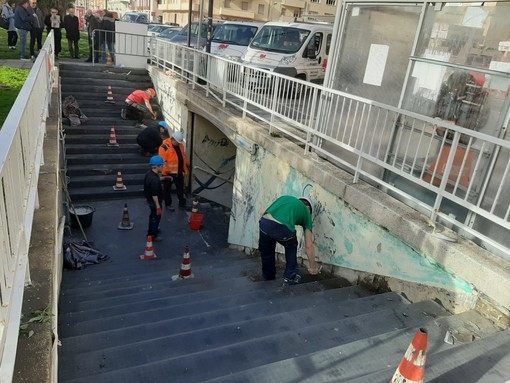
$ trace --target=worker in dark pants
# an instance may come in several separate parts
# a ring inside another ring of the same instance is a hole
[[[137,142],[140,147],[140,151],[142,155],[146,155],[148,156],[152,155],[157,154],[159,148],[163,142],[163,136],[168,137],[168,126],[165,121],[160,121],[158,126],[150,126],[144,129],[138,134],[137,138]]]
[[[150,160],[151,169],[145,174],[144,183],[144,194],[150,210],[148,230],[147,235],[152,237],[153,241],[158,242],[163,240],[159,235],[159,226],[162,214],[162,202],[163,192],[160,177],[163,168],[164,162],[162,157],[155,155]]]
[[[259,250],[261,257],[263,279],[268,280],[274,280],[276,277],[276,262],[275,251],[277,243],[281,244],[285,250],[286,265],[283,277],[283,281],[284,285],[291,285],[300,283],[301,279],[298,266],[297,257],[297,250],[298,244],[295,225],[302,226],[305,234],[305,248],[309,264],[308,270],[310,274],[315,275],[319,272],[315,258],[315,251],[313,243],[312,226],[312,206],[310,200],[304,197],[298,198],[291,196],[282,196],[273,202],[264,212],[259,222]]]
[[[176,210],[172,207],[171,189],[172,184],[175,184],[177,195],[179,202],[179,207],[184,208],[186,207],[186,200],[184,196],[184,176],[188,174],[188,163],[183,144],[184,137],[182,132],[174,132],[169,139],[164,140],[159,149],[159,155],[165,160],[165,166],[163,169],[163,180],[165,207],[170,211]]]

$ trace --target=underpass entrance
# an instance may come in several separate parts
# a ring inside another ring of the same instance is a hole
[[[208,120],[197,114],[193,113],[191,126],[192,128],[192,146],[190,151],[191,171],[191,188],[192,194],[203,198],[229,208],[232,208],[232,195],[235,170],[236,146],[227,137],[227,136]]]

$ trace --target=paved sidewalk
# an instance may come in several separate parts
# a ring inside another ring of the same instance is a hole
[[[31,69],[34,63],[30,60],[10,59],[1,59],[0,62],[0,66],[5,66],[23,69]]]

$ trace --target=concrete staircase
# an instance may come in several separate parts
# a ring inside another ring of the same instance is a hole
[[[135,121],[121,120],[120,111],[124,106],[124,100],[134,89],[143,89],[152,86],[150,78],[145,70],[108,67],[100,65],[94,66],[87,64],[61,63],[60,68],[62,100],[71,94],[79,101],[80,109],[90,120],[77,127],[65,126],[66,160],[69,192],[73,201],[90,201],[96,199],[112,199],[119,198],[119,193],[132,197],[142,195],[143,185],[143,175],[147,169],[148,158],[139,155],[136,137],[141,130],[135,127]],[[113,190],[118,170],[121,171],[127,190],[119,192]],[[111,126],[115,126],[118,147],[108,147]],[[105,103],[109,84],[111,86],[115,104]]]
[[[475,310],[452,316],[434,301],[410,303],[400,294],[389,292],[377,294],[362,286],[349,286],[344,280],[326,275],[316,277],[305,275],[302,285],[282,287],[281,280],[266,282],[260,280],[259,259],[225,247],[229,217],[219,208],[201,206],[205,219],[201,232],[190,231],[187,212],[180,210],[165,215],[162,224],[164,241],[155,244],[156,260],[142,261],[137,258],[144,250],[144,238],[148,209],[143,203],[130,202],[130,212],[136,227],[131,231],[116,230],[124,201],[95,202],[97,216],[86,234],[98,248],[111,256],[111,261],[79,271],[65,271],[63,276],[59,318],[59,336],[62,343],[59,361],[59,382],[329,382],[389,382],[418,328],[425,327],[429,333],[429,353],[426,371],[427,382],[495,382],[484,375],[509,359],[506,351],[510,345],[510,331],[503,332]],[[193,279],[172,280],[172,276],[177,275],[182,261],[182,250],[190,245]],[[453,345],[443,342],[447,329],[452,329],[458,339]],[[476,380],[466,375],[459,366],[478,368]]]

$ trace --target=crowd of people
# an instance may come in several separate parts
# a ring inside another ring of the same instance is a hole
[[[49,33],[54,32],[55,49],[54,53],[57,60],[62,50],[62,30],[64,30],[70,57],[74,59],[80,59],[79,41],[80,37],[80,21],[77,15],[74,6],[70,5],[62,16],[60,10],[54,7],[50,8],[46,13],[39,7],[36,0],[6,0],[1,9],[1,16],[6,20],[7,44],[9,50],[17,50],[19,44],[20,59],[34,61],[42,47],[44,29]],[[88,57],[85,61],[90,62],[94,61],[106,63],[108,53],[113,63],[114,59],[115,27],[115,19],[112,12],[105,10],[100,13],[88,10],[85,16],[85,23],[89,45]]]

